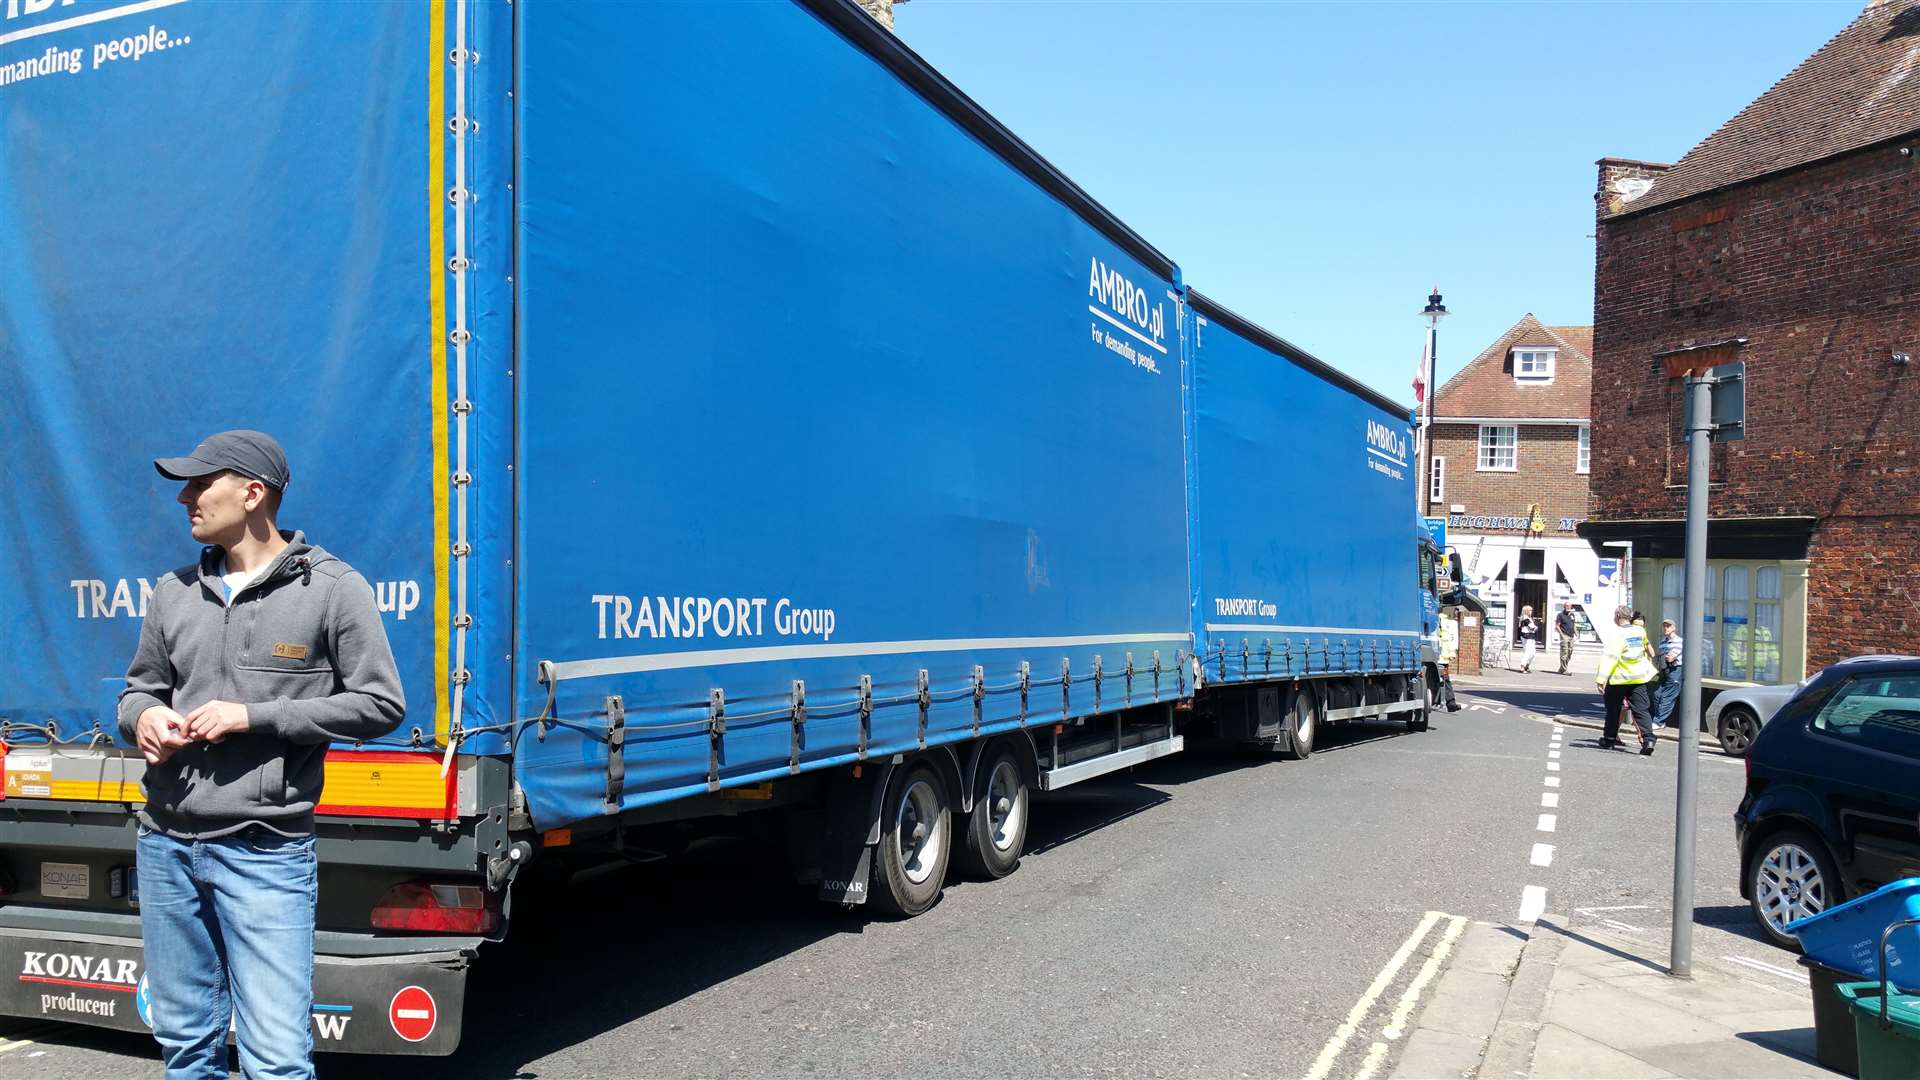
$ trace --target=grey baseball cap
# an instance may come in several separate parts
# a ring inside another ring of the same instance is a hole
[[[188,456],[159,458],[153,462],[159,473],[172,480],[186,481],[229,470],[262,482],[277,490],[285,490],[290,480],[290,472],[284,451],[276,440],[262,432],[242,429],[221,432],[204,439]]]

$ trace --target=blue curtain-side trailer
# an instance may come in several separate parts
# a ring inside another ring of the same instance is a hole
[[[1198,716],[1214,734],[1306,758],[1322,724],[1399,718],[1416,730],[1425,730],[1437,671],[1428,636],[1435,555],[1420,540],[1412,506],[1412,434],[1407,409],[1196,291],[1188,291],[1191,561]]]
[[[61,0],[0,19],[0,331],[0,425],[12,438],[0,530],[0,1012],[146,1030],[133,821],[142,762],[114,733],[114,704],[154,580],[199,554],[152,460],[224,427],[262,427],[287,445],[295,474],[281,515],[372,580],[405,683],[408,716],[389,738],[331,747],[321,813],[315,1036],[321,1050],[444,1055],[458,1045],[469,965],[509,925],[516,879],[676,838],[717,816],[771,823],[821,898],[909,916],[934,904],[949,873],[995,878],[1018,867],[1034,795],[1180,751],[1191,732],[1307,753],[1314,724],[1375,715],[1424,722],[1408,477],[1355,467],[1405,453],[1406,412],[1185,288],[1178,268],[846,0],[759,4],[510,4],[500,0],[258,5]]]

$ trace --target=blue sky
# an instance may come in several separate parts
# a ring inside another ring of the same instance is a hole
[[[1064,0],[913,0],[896,8],[897,33],[952,80],[1182,266],[1189,284],[1409,404],[1424,329],[1418,313],[1436,283],[1454,314],[1441,325],[1442,380],[1530,310],[1551,325],[1592,321],[1594,161],[1604,155],[1673,162],[1845,26],[1863,3],[1299,3]]]

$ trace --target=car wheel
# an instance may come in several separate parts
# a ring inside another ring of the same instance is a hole
[[[1800,941],[1785,929],[1789,923],[1819,913],[1843,901],[1843,887],[1834,863],[1820,840],[1803,830],[1790,829],[1772,834],[1756,847],[1747,871],[1751,908],[1765,936],[1779,947],[1800,952]]]
[[[1744,757],[1749,751],[1760,730],[1761,723],[1753,710],[1743,705],[1734,704],[1726,707],[1720,716],[1717,737],[1723,752],[1731,757]]]

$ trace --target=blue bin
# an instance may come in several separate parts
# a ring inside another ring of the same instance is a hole
[[[1807,958],[1863,979],[1879,979],[1878,956],[1881,936],[1894,921],[1920,917],[1920,878],[1909,878],[1886,885],[1872,893],[1787,925],[1784,929],[1798,937]],[[1903,990],[1920,991],[1920,927],[1908,926],[1894,933],[1887,947],[1887,975],[1890,982]]]

